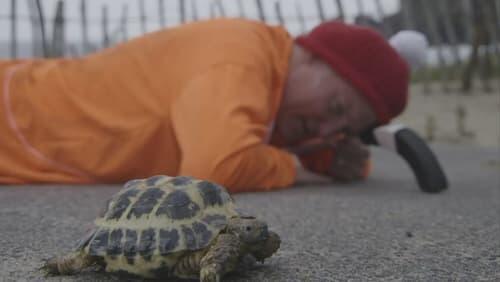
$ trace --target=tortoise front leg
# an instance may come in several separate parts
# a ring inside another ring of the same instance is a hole
[[[223,275],[233,270],[237,266],[241,253],[241,244],[239,240],[236,236],[229,234],[220,234],[215,242],[206,254],[201,260],[200,265],[200,281],[207,282],[219,281]]]
[[[78,251],[80,252],[71,253],[63,257],[55,257],[46,261],[44,265],[40,269],[47,275],[70,275],[80,271],[85,268],[90,266],[97,262],[97,260],[82,251]]]

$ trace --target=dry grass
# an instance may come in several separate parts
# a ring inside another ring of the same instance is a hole
[[[435,84],[431,86],[432,92],[425,95],[423,85],[419,84],[412,84],[410,92],[410,99],[408,107],[402,115],[396,120],[413,128],[428,140],[433,141],[451,143],[461,143],[472,144],[485,147],[493,147],[500,148],[500,81],[491,84],[495,89],[488,93],[481,90],[480,83],[476,83],[475,90],[467,94],[462,93],[458,90],[452,90],[447,93],[442,92],[440,85]],[[459,89],[455,85],[454,89]]]

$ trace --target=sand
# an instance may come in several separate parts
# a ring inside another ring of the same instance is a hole
[[[495,89],[488,93],[481,90],[479,83],[476,87],[470,94],[464,94],[457,90],[454,90],[444,93],[439,85],[432,85],[432,92],[425,95],[423,85],[419,84],[413,84],[410,89],[410,98],[408,106],[401,116],[394,121],[401,122],[414,129],[430,142],[476,145],[480,147],[500,148],[500,93],[499,84],[494,85]]]

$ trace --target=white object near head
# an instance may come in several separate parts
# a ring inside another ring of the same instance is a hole
[[[427,54],[427,50],[429,46],[429,42],[424,34],[420,32],[412,30],[402,30],[393,35],[389,40],[390,45],[397,50],[397,51],[408,63],[413,70],[415,70],[422,66],[426,64]]]
[[[399,124],[396,123],[383,126],[377,127],[374,131],[375,138],[380,147],[387,149],[391,150],[389,151],[397,152],[396,135],[397,132],[402,129],[406,128],[403,124]]]

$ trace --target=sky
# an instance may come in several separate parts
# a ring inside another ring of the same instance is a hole
[[[109,22],[109,32],[118,30],[121,16],[124,5],[128,5],[128,21],[127,26],[129,38],[142,34],[139,13],[139,0],[86,0],[89,26],[89,35],[93,40],[100,41],[102,37],[101,21],[102,17],[102,8],[105,4],[108,8]],[[262,0],[269,23],[274,24],[278,23],[275,13],[275,2],[279,1],[282,7],[283,14],[287,21],[287,29],[294,35],[301,33],[302,29],[297,19],[297,8],[295,3],[298,3],[306,21],[306,30],[310,29],[319,22],[318,13],[315,0]],[[66,25],[66,35],[67,41],[80,41],[82,37],[80,18],[80,0],[65,0],[65,8],[67,20]],[[29,19],[28,0],[17,0],[18,28],[17,37],[19,41],[31,41],[32,31]],[[375,0],[343,0],[344,11],[349,21],[358,13],[360,3],[365,13],[378,17],[375,7]],[[143,0],[147,19],[146,27],[147,31],[153,31],[161,28],[159,18],[158,0]],[[9,41],[11,36],[9,18],[11,0],[0,0],[0,41]],[[198,9],[199,18],[209,18],[211,3],[216,2],[216,0],[184,0],[189,20],[191,16],[191,6],[194,1]],[[178,0],[164,0],[167,26],[173,26],[179,23]],[[52,29],[52,20],[54,16],[57,0],[42,0],[47,24],[46,29],[50,35]],[[240,0],[246,13],[245,17],[257,19],[258,15],[255,0]],[[223,4],[227,16],[239,16],[238,0],[220,0]],[[321,0],[327,17],[335,17],[338,13],[336,7],[335,0]],[[399,0],[380,0],[383,6],[385,15],[393,13],[399,8]]]

